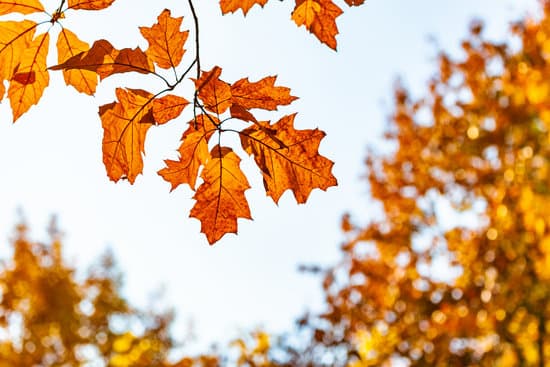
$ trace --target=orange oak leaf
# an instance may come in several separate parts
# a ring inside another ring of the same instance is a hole
[[[173,119],[179,116],[183,110],[190,102],[185,99],[175,95],[167,95],[160,98],[156,98],[153,102],[153,113],[154,119],[157,124],[164,124]]]
[[[262,7],[266,4],[268,0],[220,0],[220,6],[223,14],[226,14],[230,12],[235,12],[240,8],[245,16],[253,6],[257,4]]]
[[[237,218],[251,219],[250,210],[244,193],[250,186],[239,166],[240,159],[230,148],[217,145],[210,152],[211,158],[206,164],[201,174],[203,182],[198,188],[193,198],[197,201],[190,212],[190,216],[201,220],[201,232],[205,234],[209,243],[213,244],[227,233],[237,233]]]
[[[49,41],[49,34],[45,33],[37,36],[21,55],[20,62],[13,75],[8,90],[8,95],[13,115],[14,122],[33,105],[38,103],[45,89],[49,83],[49,75],[46,63]]]
[[[81,41],[74,33],[67,29],[63,28],[59,34],[57,42],[58,58],[58,62],[61,63],[70,58],[76,55],[89,50],[89,45],[85,42]],[[63,76],[66,84],[74,87],[78,91],[90,95],[94,94],[97,86],[97,74],[92,71],[83,69],[65,69],[63,72]]]
[[[339,33],[335,21],[338,16],[342,14],[342,10],[330,0],[296,0],[295,8],[292,14],[292,18],[297,25],[300,26],[304,25],[306,29],[315,35],[319,40],[335,50],[337,45],[335,36]]]
[[[143,158],[145,138],[148,130],[154,123],[152,111],[154,95],[146,91],[137,89],[128,89],[116,88],[117,102],[101,106],[99,112],[104,131],[103,142],[103,161],[109,178],[115,182],[121,179],[126,179],[133,184],[137,176],[143,169]]]
[[[68,9],[73,9],[78,10],[76,9],[89,10],[100,10],[108,7],[112,5],[115,0],[68,0]]]
[[[0,15],[4,15],[10,13],[14,13],[29,14],[37,12],[43,12],[44,10],[43,6],[39,0],[11,0],[3,1],[5,0],[0,0]]]
[[[175,18],[171,16],[170,10],[166,9],[158,16],[158,22],[151,27],[140,27],[140,31],[143,36],[149,43],[149,48],[144,52],[160,67],[166,69],[178,66],[182,59],[185,51],[184,46],[188,36],[188,31],[180,32],[180,27],[182,23],[183,17]]]
[[[268,110],[276,110],[278,105],[287,105],[298,98],[290,95],[290,89],[286,87],[274,86],[276,80],[276,76],[268,76],[256,82],[251,82],[246,78],[241,79],[231,85],[231,100],[233,104],[237,104],[247,109],[258,108]]]
[[[231,105],[231,88],[229,84],[219,79],[222,69],[217,66],[210,71],[206,72],[202,72],[201,77],[197,80],[195,80],[196,89],[198,90],[198,96],[204,104],[204,108],[209,111],[218,114],[225,112]]]
[[[76,69],[89,70],[98,74],[101,80],[114,74],[129,72],[136,72],[144,74],[155,72],[153,63],[143,51],[139,47],[135,49],[126,48],[119,50],[115,49],[109,41],[105,40],[97,40],[88,51],[82,52],[70,58],[61,64],[50,67],[51,70],[67,70]]]
[[[325,136],[324,132],[317,129],[313,130],[296,130],[293,125],[295,114],[282,117],[277,123],[270,125],[264,122],[247,128],[240,133],[241,141],[243,148],[248,154],[253,155],[256,163],[261,169],[267,194],[277,203],[282,194],[288,189],[292,191],[298,203],[305,203],[311,191],[315,188],[325,190],[329,187],[338,185],[336,179],[331,172],[333,162],[318,154],[318,149],[321,139]]]
[[[166,167],[162,169],[157,173],[166,181],[171,183],[171,191],[181,184],[188,184],[194,190],[200,167],[205,164],[210,158],[210,154],[208,148],[208,142],[210,138],[216,130],[219,120],[214,116],[199,115],[196,119],[190,121],[189,126],[182,137],[182,143],[178,150],[180,157],[179,161],[169,160],[165,160]]]
[[[5,87],[3,82],[7,80],[11,80],[24,52],[32,42],[37,24],[29,20],[25,20],[20,22],[12,21],[8,21],[0,22],[0,102],[3,98],[5,93]]]

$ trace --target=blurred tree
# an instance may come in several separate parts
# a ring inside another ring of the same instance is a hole
[[[509,39],[502,43],[486,40],[481,22],[472,23],[469,36],[462,44],[463,56],[439,55],[439,73],[431,80],[426,98],[415,99],[402,87],[396,87],[395,108],[387,137],[394,145],[388,154],[370,155],[366,162],[372,196],[380,202],[384,215],[365,226],[357,225],[346,216],[341,224],[348,240],[342,245],[345,261],[327,272],[324,282],[328,310],[321,317],[309,318],[304,329],[311,328],[313,342],[301,354],[294,353],[295,365],[402,366],[550,366],[550,2],[544,1],[540,17],[527,19],[512,26]]]
[[[105,255],[83,280],[79,281],[70,267],[63,260],[59,233],[52,226],[50,242],[46,244],[30,241],[27,237],[27,227],[21,223],[17,228],[13,245],[13,257],[2,265],[0,271],[0,367],[69,366],[149,367],[162,366],[173,343],[167,331],[172,319],[171,313],[146,312],[131,307],[120,293],[121,279],[110,254]]]

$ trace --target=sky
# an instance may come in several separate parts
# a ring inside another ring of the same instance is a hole
[[[327,133],[319,152],[335,162],[334,171],[340,186],[323,191],[313,191],[306,205],[298,205],[288,191],[276,206],[265,194],[260,175],[248,158],[241,165],[253,187],[246,192],[254,220],[239,220],[239,235],[228,234],[214,246],[209,246],[196,219],[189,218],[193,193],[185,186],[170,192],[170,185],[156,174],[167,158],[175,159],[179,140],[192,113],[190,107],[178,121],[150,130],[146,143],[145,169],[134,185],[109,182],[101,158],[102,131],[96,107],[114,100],[114,87],[121,86],[159,91],[162,86],[155,80],[142,75],[125,74],[107,79],[92,98],[65,86],[59,73],[54,73],[41,101],[13,125],[7,100],[0,103],[0,235],[0,255],[9,254],[8,242],[21,211],[35,239],[43,239],[51,216],[55,214],[64,236],[66,256],[71,265],[83,270],[108,248],[112,249],[125,276],[124,294],[136,305],[147,305],[160,288],[165,293],[160,304],[174,308],[178,316],[173,334],[182,339],[192,323],[196,341],[188,347],[195,351],[214,342],[227,340],[260,326],[274,332],[289,330],[294,319],[307,310],[322,310],[322,294],[318,278],[298,273],[299,264],[331,265],[340,261],[339,247],[344,240],[340,230],[340,217],[348,211],[359,224],[380,215],[377,205],[369,199],[367,184],[362,180],[367,147],[379,143],[392,107],[392,88],[398,77],[415,95],[421,95],[429,77],[436,69],[436,54],[441,49],[460,56],[460,43],[472,18],[484,19],[489,37],[502,40],[510,22],[537,11],[537,0],[466,0],[460,1],[420,0],[368,1],[362,6],[350,9],[341,1],[337,1],[346,11],[339,19],[338,52],[332,51],[289,20],[293,2],[271,0],[264,8],[254,7],[245,19],[241,13],[222,16],[217,1],[195,1],[200,23],[201,64],[206,71],[217,65],[223,68],[222,78],[230,82],[246,77],[254,81],[268,75],[277,75],[277,84],[290,87],[298,101],[268,116],[274,120],[297,111],[297,128],[319,128]],[[184,16],[184,29],[193,27],[186,1],[117,0],[109,9],[99,12],[76,12],[68,14],[63,24],[89,43],[104,37],[120,48],[146,45],[137,26],[151,26],[164,7],[171,9],[174,16]],[[42,1],[50,11],[58,6],[58,1]]]

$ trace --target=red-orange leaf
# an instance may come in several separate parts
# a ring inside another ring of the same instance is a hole
[[[48,32],[37,36],[21,55],[20,62],[10,82],[8,93],[12,110],[14,122],[33,105],[38,103],[42,95],[44,90],[49,85],[49,76],[46,64],[46,60],[48,51],[49,39]]]
[[[0,102],[3,98],[5,93],[4,81],[12,79],[14,73],[21,60],[22,55],[31,43],[33,39],[35,30],[37,24],[31,21],[25,20],[20,22],[10,21],[0,22]]]
[[[239,119],[244,121],[251,122],[257,122],[256,118],[249,111],[243,107],[237,104],[234,104],[230,107],[230,111],[231,117]]]
[[[247,109],[256,108],[271,110],[276,110],[278,105],[287,105],[298,98],[290,95],[290,89],[286,87],[274,86],[276,76],[269,76],[271,77],[266,77],[256,82],[251,82],[246,78],[240,79],[231,86],[231,99],[233,104],[237,104]]]
[[[68,0],[68,8],[71,9],[94,10],[100,10],[108,7],[113,4],[115,0]]]
[[[166,9],[158,16],[158,22],[151,27],[140,27],[140,31],[149,44],[149,48],[145,52],[159,67],[167,69],[171,67],[175,67],[179,65],[183,57],[185,51],[184,46],[188,36],[188,31],[181,32],[180,29],[183,17],[175,18],[171,16],[170,10]]]
[[[342,10],[330,0],[296,0],[296,5],[292,14],[292,18],[298,26],[304,25],[306,29],[312,33],[322,42],[326,44],[333,49],[336,50],[336,41],[335,36],[339,33],[335,21],[338,16],[342,14]]]
[[[153,95],[143,90],[117,88],[116,93],[118,101],[101,107],[99,112],[104,130],[103,143],[103,161],[110,179],[116,182],[120,179],[127,178],[131,184],[137,176],[143,169],[143,158],[145,138],[147,131],[154,123],[152,108]]]
[[[0,0],[0,15],[4,15],[10,13],[16,13],[27,14],[44,11],[43,5],[41,4],[39,0]]]
[[[205,234],[210,245],[214,243],[227,233],[237,233],[237,218],[251,219],[250,210],[244,193],[250,186],[239,166],[240,159],[229,147],[222,147],[218,145],[211,150],[211,158],[206,164],[201,175],[203,182],[199,187],[194,197],[196,202],[191,211],[189,216],[199,219],[201,223],[201,231]]]
[[[183,110],[189,103],[186,99],[175,95],[167,95],[160,98],[155,99],[153,103],[153,114],[156,124],[163,124],[179,116]]]
[[[219,79],[222,69],[217,66],[210,71],[202,73],[200,79],[194,81],[198,91],[198,95],[204,104],[204,108],[217,114],[220,114],[226,111],[231,105],[231,88],[229,84]]]
[[[64,27],[60,33],[57,40],[58,60],[59,64],[76,55],[89,50],[89,45],[85,42],[81,41],[74,33]],[[82,69],[67,69],[63,71],[65,83],[72,86],[80,92],[90,95],[94,94],[97,84],[97,75],[93,71]]]
[[[182,143],[178,150],[180,157],[179,161],[165,160],[167,167],[162,169],[158,172],[165,180],[171,183],[171,191],[181,184],[187,184],[194,190],[200,167],[205,164],[210,158],[210,154],[208,150],[208,141],[217,129],[215,124],[219,124],[219,120],[214,116],[199,115],[196,119],[190,121],[188,128],[182,137]]]
[[[266,4],[268,0],[220,0],[220,6],[223,14],[226,14],[230,12],[235,12],[240,8],[245,16],[249,10],[255,5],[257,4],[262,7]]]
[[[254,156],[255,161],[261,170],[263,175],[266,192],[277,203],[282,194],[288,189],[292,191],[298,203],[305,203],[311,191],[315,188],[325,190],[329,187],[337,185],[337,181],[331,172],[333,162],[318,154],[318,149],[321,139],[326,135],[318,129],[312,130],[296,130],[293,125],[295,114],[284,117],[275,124],[260,123],[262,126],[254,125],[241,132],[241,142],[244,150],[249,154]]]
[[[67,70],[76,69],[89,70],[96,73],[103,79],[114,74],[129,72],[136,72],[145,74],[154,72],[154,66],[152,62],[144,52],[139,48],[133,49],[127,48],[120,50],[115,49],[109,41],[105,40],[97,40],[88,51],[81,53],[70,58],[61,64],[51,67],[52,70]]]

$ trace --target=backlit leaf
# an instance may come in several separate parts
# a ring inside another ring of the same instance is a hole
[[[89,50],[89,45],[85,42],[81,41],[74,33],[64,27],[60,33],[57,40],[58,60],[60,64],[66,60],[76,55]],[[90,95],[94,94],[97,84],[97,76],[93,71],[82,69],[67,69],[63,71],[63,76],[66,84],[72,86],[80,92]]]
[[[3,15],[11,13],[16,13],[27,14],[44,11],[43,7],[39,0],[0,0],[0,15]]]
[[[24,52],[32,42],[35,33],[36,23],[26,20],[21,22],[11,21],[0,22],[0,101],[2,100],[5,93],[5,89],[3,82],[12,78],[13,74],[20,62]]]
[[[44,33],[36,37],[29,46],[21,53],[20,63],[12,77],[8,90],[8,95],[13,115],[14,122],[33,105],[38,103],[42,95],[44,90],[49,85],[49,76],[46,63],[49,41],[49,33]]]
[[[231,117],[239,119],[244,121],[251,122],[257,122],[256,118],[249,111],[243,107],[237,104],[234,104],[230,107],[230,111]]]
[[[68,0],[69,9],[96,10],[100,10],[108,7],[113,4],[115,0]]]
[[[213,116],[198,115],[197,118],[189,122],[188,128],[182,136],[182,142],[178,150],[180,157],[179,161],[169,160],[165,160],[166,168],[161,169],[158,173],[167,181],[171,183],[171,191],[181,184],[188,184],[194,191],[196,181],[200,167],[205,164],[210,158],[210,154],[208,148],[208,141],[215,131],[217,127],[214,123],[219,124],[219,120]]]
[[[240,159],[229,147],[222,147],[218,145],[214,147],[210,153],[212,158],[206,163],[201,175],[203,182],[198,188],[194,197],[196,202],[191,211],[190,216],[199,219],[201,223],[201,232],[205,233],[208,241],[211,245],[227,233],[237,233],[237,218],[251,219],[249,207],[244,193],[250,186],[239,166]]]
[[[231,12],[235,12],[240,9],[242,10],[245,16],[251,8],[256,4],[262,7],[266,4],[268,0],[220,0],[220,5],[223,15]]]
[[[342,10],[330,0],[296,0],[296,5],[292,14],[292,18],[298,26],[304,25],[306,29],[312,33],[322,42],[326,44],[333,49],[336,50],[336,41],[335,36],[339,33],[335,21],[338,16],[342,14]]]
[[[257,108],[269,110],[276,110],[279,105],[288,105],[297,98],[290,95],[290,89],[286,87],[274,86],[276,78],[275,76],[271,76],[262,79],[256,82],[251,82],[246,78],[241,79],[231,85],[231,100],[233,104],[237,104],[247,109]]]
[[[216,66],[211,71],[202,73],[200,79],[196,80],[195,84],[198,91],[198,96],[204,104],[204,108],[209,111],[218,114],[225,112],[231,105],[231,88],[229,84],[219,79],[222,69]]]
[[[143,158],[145,138],[147,131],[154,123],[152,108],[153,95],[143,90],[117,88],[116,93],[118,101],[101,107],[99,112],[104,130],[103,143],[103,161],[110,179],[116,182],[121,179],[127,179],[132,184],[143,169]]]
[[[171,67],[175,67],[179,65],[183,57],[185,51],[184,46],[188,36],[188,31],[181,32],[180,29],[183,17],[175,18],[171,17],[170,10],[166,9],[158,16],[158,22],[151,27],[140,27],[140,31],[149,44],[149,48],[145,52],[159,67],[167,69]]]
[[[318,129],[312,130],[295,130],[293,126],[295,115],[290,115],[284,117],[273,125],[261,122],[261,126],[254,125],[240,132],[242,147],[248,154],[253,155],[256,163],[262,172],[267,195],[271,196],[276,203],[284,192],[288,189],[292,191],[298,203],[305,203],[311,191],[316,188],[324,190],[332,186],[336,186],[337,182],[331,171],[333,162],[318,154],[318,149],[321,139],[326,135]]]
[[[153,103],[153,113],[154,119],[157,124],[163,124],[179,116],[183,110],[190,102],[185,99],[175,95],[170,94],[160,98],[156,98]]]
[[[154,66],[152,62],[144,52],[139,48],[134,49],[126,48],[119,50],[115,49],[109,41],[105,40],[97,40],[89,50],[76,55],[56,66],[50,67],[51,70],[69,70],[76,69],[89,70],[96,73],[103,79],[114,74],[129,72],[136,72],[146,74],[154,72]]]

